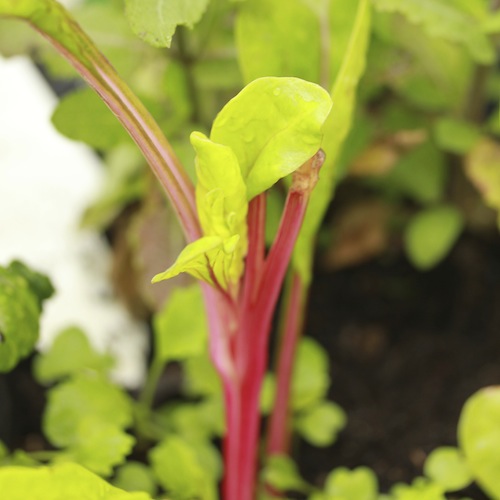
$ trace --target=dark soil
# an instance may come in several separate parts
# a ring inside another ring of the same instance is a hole
[[[400,256],[332,273],[318,273],[312,289],[307,333],[316,338],[330,353],[332,381],[330,397],[344,408],[348,415],[348,426],[333,446],[319,450],[301,442],[297,446],[303,472],[310,480],[319,484],[330,470],[337,466],[353,467],[365,465],[374,469],[384,490],[397,481],[410,481],[422,472],[422,465],[428,452],[440,445],[457,445],[456,428],[463,402],[477,390],[488,385],[500,384],[500,239],[496,236],[486,239],[465,235],[446,261],[433,270],[425,273],[416,271]],[[476,500],[487,498],[474,488],[465,492]]]

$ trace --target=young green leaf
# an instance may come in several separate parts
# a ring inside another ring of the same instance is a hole
[[[337,468],[328,475],[325,486],[325,491],[328,498],[341,498],[344,500],[376,500],[378,492],[378,482],[376,477],[372,470],[365,467],[359,467],[352,470],[345,468]]]
[[[500,387],[490,387],[480,390],[468,399],[462,411],[459,422],[458,431],[459,443],[474,478],[483,489],[494,499],[500,499],[500,484],[498,480],[500,476],[500,456],[498,452],[500,448],[500,428],[498,424],[500,420]]]
[[[311,488],[305,480],[301,477],[296,464],[289,456],[281,455],[273,455],[268,458],[264,469],[262,472],[262,477],[266,484],[280,491],[287,491],[308,492]]]
[[[451,447],[439,447],[431,452],[425,461],[424,468],[425,475],[442,486],[447,491],[454,491],[462,489],[468,486],[472,481],[471,473],[466,462],[464,457],[457,448]]]
[[[400,484],[395,485],[391,490],[391,499],[398,500],[446,500],[446,498],[443,486],[428,479],[421,477],[417,477],[411,484],[412,485]]]
[[[155,357],[165,363],[174,360],[181,360],[202,354],[206,348],[207,340],[207,330],[206,321],[203,311],[203,304],[201,291],[198,285],[188,287],[175,290],[167,301],[163,310],[156,314],[153,321],[155,338]]]
[[[454,119],[446,118],[442,118],[435,124],[434,131],[435,138],[437,143],[443,150],[458,154],[468,153],[475,144],[480,138],[480,131],[478,127],[471,123]]]
[[[79,329],[75,327],[70,327],[59,334],[56,338],[48,351],[35,357],[34,372],[37,379],[44,383],[49,383],[65,377],[79,373],[85,370],[94,370],[98,372],[106,374],[114,365],[114,359],[110,356],[97,353],[92,347],[86,335]]]
[[[24,276],[12,270],[0,267],[0,372],[10,371],[18,362],[32,351],[38,338],[39,330],[39,299],[32,291]]]
[[[98,500],[152,500],[147,493],[128,493],[110,485],[101,478],[77,464],[65,463],[47,467],[32,468],[13,466],[0,468],[0,483],[2,487],[2,500],[69,500],[73,499]]]
[[[139,462],[130,461],[117,469],[115,477],[113,481],[114,486],[126,491],[133,492],[145,492],[154,497],[157,491],[156,482],[152,470],[144,464]]]
[[[44,301],[52,296],[56,292],[51,282],[48,277],[28,267],[20,261],[15,260],[9,264],[8,269],[12,271],[16,274],[23,277],[27,282],[31,290],[37,296],[40,309]]]
[[[136,35],[152,45],[158,47],[170,47],[176,27],[180,25],[191,27],[200,20],[207,7],[209,0],[126,0],[126,13],[132,29]]]
[[[408,226],[405,235],[405,247],[409,258],[414,265],[420,269],[425,270],[429,269],[441,261],[448,253],[458,238],[463,228],[464,223],[462,216],[455,207],[449,206],[439,206],[422,211],[414,217]]]
[[[422,25],[432,37],[441,37],[449,41],[463,44],[476,61],[483,64],[492,64],[495,59],[495,52],[493,46],[487,37],[482,33],[478,21],[444,0],[375,0],[373,5],[381,11],[398,12],[404,15],[413,23]]]
[[[323,136],[323,125],[330,111],[332,104],[328,93],[317,85],[295,78],[266,77],[258,79],[247,85],[238,95],[228,102],[217,116],[213,124],[210,139],[216,143],[230,147],[235,154],[247,187],[247,195],[249,200],[268,189],[280,179],[290,174],[314,155],[320,148]]]

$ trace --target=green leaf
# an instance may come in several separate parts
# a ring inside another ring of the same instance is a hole
[[[37,296],[40,309],[45,300],[49,299],[56,292],[48,277],[28,267],[20,261],[15,260],[9,264],[8,269],[12,271],[16,274],[23,277],[28,284],[31,290]]]
[[[131,492],[138,491],[145,492],[152,496],[155,496],[157,489],[156,482],[154,478],[152,470],[147,466],[139,462],[130,461],[117,469],[113,484],[120,489]]]
[[[289,491],[306,492],[310,490],[311,488],[303,478],[301,477],[296,464],[289,456],[283,455],[273,455],[268,458],[264,469],[262,472],[262,477],[266,484],[280,491]]]
[[[365,467],[359,467],[352,470],[345,468],[337,468],[328,475],[325,486],[325,491],[329,499],[336,500],[376,500],[378,492],[378,482],[374,473],[369,469]]]
[[[447,491],[454,491],[462,489],[468,486],[472,481],[471,473],[463,456],[457,448],[451,447],[439,447],[431,452],[427,458],[424,465],[424,472],[427,477],[439,484]]]
[[[0,483],[2,487],[2,500],[100,500],[152,500],[147,493],[128,493],[112,486],[102,479],[79,465],[68,463],[55,465],[50,467],[30,468],[13,466],[0,468]]]
[[[247,187],[248,200],[268,189],[280,179],[293,172],[316,153],[321,145],[323,134],[323,125],[330,111],[331,100],[327,93],[319,86],[296,78],[267,77],[258,79],[247,85],[238,95],[228,102],[217,116],[213,124],[210,139],[216,143],[230,147],[236,156]]]
[[[24,271],[20,274],[12,269],[7,269],[0,267],[0,372],[10,371],[18,362],[32,351],[38,338],[39,330],[39,299],[33,292],[29,284],[24,277]]]
[[[296,418],[294,426],[303,438],[316,447],[330,446],[335,441],[338,434],[345,426],[347,421],[346,415],[343,409],[335,403],[328,401],[322,401],[317,404],[307,409]]]
[[[301,410],[315,404],[324,397],[330,384],[328,356],[324,348],[311,338],[306,337],[301,340],[298,348],[293,371],[292,380],[292,405],[295,410]]]
[[[316,186],[312,194],[298,240],[295,246],[292,263],[295,270],[299,272],[305,284],[310,283],[314,243],[316,236],[332,197],[336,175],[335,168],[345,139],[351,127],[356,101],[356,91],[358,83],[364,71],[371,24],[371,9],[370,0],[360,0],[358,6],[354,24],[347,49],[344,56],[343,62],[331,91],[333,106],[324,127],[325,136],[323,142],[322,147],[326,154],[326,160],[321,170],[321,180]]]
[[[435,138],[439,147],[446,151],[458,154],[468,153],[480,137],[480,132],[477,126],[467,122],[448,118],[442,118],[435,124],[434,131]]]
[[[413,23],[422,25],[431,36],[438,37],[454,42],[463,44],[471,55],[478,63],[491,64],[495,59],[495,52],[490,40],[481,32],[478,22],[464,12],[454,7],[448,2],[441,0],[374,0],[374,4],[377,9],[390,12],[398,12],[404,15]]]
[[[462,231],[464,223],[461,214],[453,206],[438,206],[423,211],[416,215],[411,221],[406,230],[405,237],[405,248],[409,258],[416,267],[423,270],[427,270],[439,263],[450,251]]]
[[[176,27],[180,25],[191,27],[200,20],[207,7],[209,0],[126,0],[126,14],[129,20],[131,27],[135,34],[147,42],[156,47],[170,47]]]
[[[68,376],[76,374],[85,370],[94,370],[101,373],[106,373],[114,366],[114,359],[108,355],[102,355],[96,352],[92,347],[86,335],[79,328],[71,327],[59,333],[48,351],[35,357],[34,372],[37,379],[44,383],[49,383]]]
[[[207,340],[207,328],[202,299],[201,290],[197,284],[189,287],[175,289],[166,302],[163,310],[156,314],[153,321],[155,338],[155,357],[165,363],[174,360],[182,360],[202,354],[206,348]]]
[[[102,150],[108,149],[123,143],[130,143],[131,139],[117,120],[97,94],[90,89],[83,89],[66,95],[59,103],[52,117],[52,122],[58,131],[70,139],[84,142],[94,148]]]
[[[500,387],[489,387],[479,391],[469,398],[464,406],[459,420],[458,433],[459,443],[475,481],[494,499],[500,499],[500,484],[498,480],[500,476],[500,456],[498,452],[500,448]]]
[[[222,396],[222,389],[220,380],[207,352],[202,355],[195,358],[190,358],[185,361],[184,366],[186,373],[186,392],[191,395],[200,396],[200,395],[207,396]]]
[[[81,432],[80,425],[84,418],[91,417],[104,424],[113,426],[119,429],[124,429],[132,423],[132,409],[130,401],[125,393],[119,388],[107,381],[90,374],[86,376],[82,375],[60,384],[49,391],[47,408],[44,415],[43,424],[44,432],[52,444],[60,447],[69,446],[76,442],[80,442],[86,437]]]
[[[182,439],[175,436],[170,436],[164,440],[151,451],[149,455],[152,467],[158,481],[161,485],[171,496],[177,500],[190,500],[194,498],[201,498],[208,500],[215,500],[213,490],[213,481],[202,466],[196,455],[195,449]]]
[[[447,500],[443,488],[440,484],[429,481],[427,478],[419,477],[413,481],[411,485],[401,484],[395,485],[391,490],[391,498],[398,500]]]
[[[250,82],[256,78],[268,76],[292,76],[315,82],[319,82],[320,54],[320,32],[317,18],[313,11],[301,0],[253,0],[243,3],[239,9],[235,27],[238,52],[238,58],[245,82]]]

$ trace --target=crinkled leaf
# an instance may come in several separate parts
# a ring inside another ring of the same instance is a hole
[[[405,237],[405,247],[409,258],[414,265],[420,269],[426,270],[438,264],[449,252],[458,238],[463,228],[464,222],[461,214],[454,206],[438,206],[423,211],[416,215],[411,221],[406,230]]]
[[[439,447],[431,452],[427,458],[424,465],[424,471],[427,477],[439,484],[447,491],[454,491],[462,489],[468,486],[472,480],[471,474],[464,457],[460,451],[454,447]]]
[[[458,154],[468,153],[480,137],[480,132],[477,126],[468,122],[447,118],[441,118],[436,124],[434,130],[435,139],[437,143],[443,150]]]
[[[235,97],[227,103],[215,119],[210,136],[212,141],[230,147],[236,155],[247,188],[248,200],[269,188],[279,180],[294,171],[317,152],[321,145],[323,134],[322,127],[331,109],[331,100],[327,93],[317,85],[295,78],[266,77],[258,79],[249,84]]]
[[[67,463],[46,467],[35,468],[17,467],[0,467],[0,483],[2,487],[2,500],[126,500],[152,500],[147,493],[128,493],[112,486],[101,478],[77,464]]]
[[[289,456],[283,455],[273,455],[268,458],[264,469],[262,473],[263,478],[266,484],[280,491],[293,491],[306,492],[310,490],[311,488],[301,476],[296,464]]]
[[[230,271],[232,264],[232,256],[239,240],[239,236],[236,235],[224,241],[221,237],[215,236],[209,236],[203,237],[187,245],[182,251],[172,266],[162,273],[156,275],[152,281],[154,283],[174,277],[183,272],[186,272],[199,279],[213,285],[215,284],[214,277],[221,286],[225,288],[230,281]]]
[[[126,433],[113,423],[104,422],[97,416],[87,415],[79,420],[74,441],[55,459],[59,461],[74,461],[84,466],[93,472],[103,476],[111,476],[114,467],[123,463],[126,457],[131,451],[135,441],[133,437]]]
[[[23,275],[16,272],[12,269],[7,269],[0,267],[0,372],[10,371],[18,362],[32,351],[38,338],[39,330],[39,299],[32,290]]]
[[[157,489],[156,482],[152,470],[144,464],[139,462],[130,461],[117,469],[113,484],[117,487],[125,491],[136,492],[140,491],[145,492],[152,496],[155,496]]]
[[[40,309],[44,300],[51,298],[55,291],[55,290],[51,282],[48,277],[30,268],[21,262],[16,260],[9,264],[8,269],[12,271],[16,274],[23,277],[27,282],[31,290],[37,296]]]
[[[92,347],[86,335],[79,328],[71,327],[59,333],[48,351],[38,356],[35,361],[34,368],[35,375],[38,380],[44,383],[52,382],[65,377],[87,370],[94,370],[98,372],[105,373],[114,366],[114,359],[110,356],[97,353]]]
[[[202,466],[196,454],[195,448],[179,437],[171,436],[162,441],[161,443],[151,450],[149,454],[151,465],[159,483],[174,498],[180,500],[190,500],[194,498],[201,498],[208,500],[215,500],[214,491],[213,480]]]
[[[80,425],[85,417],[94,417],[96,422],[101,422],[106,425],[112,425],[118,429],[124,429],[132,423],[132,408],[129,398],[122,389],[99,377],[88,375],[81,375],[73,379],[60,384],[49,391],[47,408],[43,420],[43,426],[45,434],[54,445],[62,447],[71,445],[82,440]]]
[[[476,61],[483,64],[491,64],[495,59],[495,53],[492,44],[481,31],[479,23],[473,18],[444,0],[374,0],[375,7],[383,11],[398,12],[404,15],[413,23],[422,25],[431,36],[443,38],[450,41],[463,44]]]
[[[207,339],[207,329],[200,286],[195,285],[176,290],[170,295],[162,311],[156,314],[154,318],[155,350],[155,356],[164,363],[173,360],[182,360],[200,355],[206,347]]]
[[[347,49],[344,56],[343,62],[331,91],[333,106],[324,127],[325,135],[322,147],[326,154],[326,160],[321,170],[321,180],[313,191],[305,218],[293,255],[293,266],[300,274],[304,282],[308,283],[311,279],[311,273],[314,243],[315,238],[332,197],[335,179],[335,166],[341,150],[342,145],[351,127],[355,106],[357,85],[364,71],[371,24],[371,6],[369,0],[359,0],[356,17]]]
[[[338,498],[344,500],[376,500],[378,492],[378,481],[373,471],[365,467],[359,467],[352,470],[345,468],[337,468],[328,475],[325,486],[325,491],[328,498]]]
[[[294,426],[303,438],[316,447],[329,446],[335,441],[338,434],[345,426],[347,421],[346,415],[343,409],[335,403],[328,401],[322,401],[316,405],[308,408],[296,418]]]
[[[292,405],[295,410],[300,410],[316,403],[323,398],[330,384],[328,356],[324,348],[311,338],[305,337],[300,342],[295,360],[292,379]]]
[[[491,387],[480,390],[468,399],[462,411],[459,422],[458,431],[459,443],[474,478],[483,489],[494,499],[500,499],[500,455],[500,387]]]
[[[238,48],[238,58],[245,81],[250,82],[256,78],[268,76],[292,76],[315,82],[319,81],[320,53],[320,33],[316,16],[310,8],[301,0],[253,0],[244,3],[239,9],[236,24],[236,41]]]
[[[132,141],[116,118],[108,109],[98,95],[90,89],[83,89],[66,95],[59,103],[52,117],[52,122],[58,131],[70,139],[81,141],[97,149],[103,150]]]
[[[204,12],[210,0],[126,0],[126,14],[129,20],[131,27],[135,34],[152,45],[158,47],[170,47],[176,27],[180,25],[191,27],[199,21]]]
[[[489,139],[483,139],[476,145],[466,158],[465,166],[466,174],[482,195],[484,202],[498,212],[498,224],[500,228],[500,143]]]

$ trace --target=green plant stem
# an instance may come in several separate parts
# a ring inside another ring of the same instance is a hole
[[[155,357],[152,362],[149,368],[146,380],[140,392],[138,400],[141,405],[149,410],[153,407],[156,390],[160,379],[164,369],[165,363],[156,357]]]
[[[19,6],[13,7],[7,12],[0,11],[0,15],[11,15],[27,21],[49,41],[75,68],[78,72],[99,95],[125,128],[141,150],[170,200],[178,216],[187,239],[192,241],[200,237],[201,232],[197,215],[193,185],[158,125],[150,114],[131,90],[118,75],[110,63],[63,7],[53,0],[42,0],[38,3],[25,5],[21,0]]]

